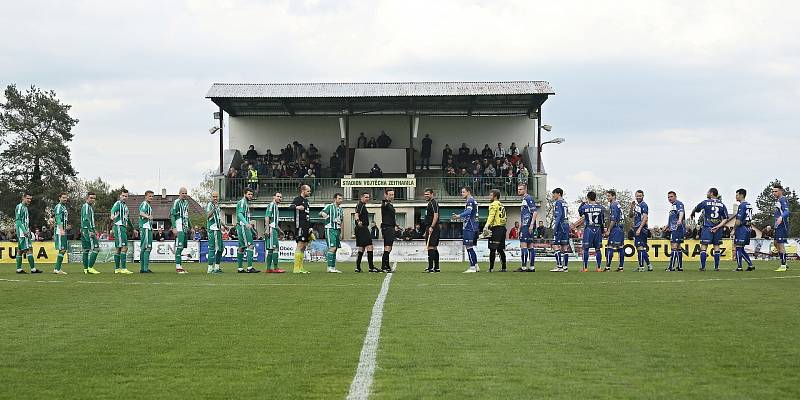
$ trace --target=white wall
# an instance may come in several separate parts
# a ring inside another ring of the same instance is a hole
[[[259,154],[264,154],[269,147],[274,154],[280,154],[280,149],[296,140],[307,147],[311,142],[321,151],[324,166],[341,141],[338,117],[230,117],[229,122],[229,146],[233,149],[240,149],[244,154],[250,144],[254,144]],[[471,148],[478,148],[479,152],[487,142],[493,149],[499,140],[506,148],[514,141],[521,150],[527,142],[534,143],[535,120],[524,117],[420,117],[418,135],[413,144],[417,149],[421,149],[421,141],[426,133],[430,133],[432,141],[432,162],[438,164],[441,160],[441,152],[447,142],[455,153],[463,141]],[[371,135],[377,139],[382,129],[392,138],[391,148],[407,148],[409,133],[409,116],[352,116],[350,120],[350,145],[355,148],[358,135],[363,131],[368,139]]]

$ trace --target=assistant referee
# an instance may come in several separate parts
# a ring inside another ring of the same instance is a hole
[[[489,245],[490,253],[490,260],[489,272],[493,272],[497,252],[499,252],[501,263],[501,268],[500,272],[507,272],[505,248],[506,228],[505,224],[507,219],[505,209],[503,205],[500,201],[500,191],[496,189],[491,189],[490,194],[491,202],[489,208],[488,218],[483,231],[490,231]]]
[[[394,199],[395,195],[394,189],[387,188],[384,192],[384,198],[381,207],[381,233],[383,237],[383,249],[381,270],[388,273],[392,271],[390,264],[390,255],[396,236],[395,227],[396,229],[396,212],[392,203]]]

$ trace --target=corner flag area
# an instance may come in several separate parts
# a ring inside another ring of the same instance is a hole
[[[772,273],[778,262],[761,262],[755,272],[730,272],[735,263],[723,260],[721,272],[699,272],[691,265],[682,273],[664,273],[665,263],[655,263],[655,272],[563,273],[492,273],[462,274],[465,264],[446,263],[441,274],[422,274],[422,263],[401,263],[394,274],[354,274],[352,262],[339,264],[342,274],[325,274],[322,262],[307,265],[312,274],[237,274],[234,264],[223,264],[223,275],[207,275],[204,266],[189,265],[189,275],[175,275],[171,265],[154,265],[155,274],[126,276],[111,274],[112,265],[98,264],[101,275],[83,275],[78,265],[66,265],[69,275],[16,275],[11,267],[0,270],[0,312],[4,337],[0,344],[0,392],[17,399],[68,398],[182,399],[191,398],[374,399],[589,398],[800,398],[796,369],[800,350],[793,335],[798,329],[800,274],[790,271],[784,275]]]

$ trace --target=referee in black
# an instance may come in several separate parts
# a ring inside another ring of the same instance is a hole
[[[365,250],[367,251],[369,272],[382,272],[381,270],[374,267],[373,258],[373,242],[369,230],[369,215],[367,205],[370,199],[370,194],[367,192],[363,192],[356,206],[356,226],[355,230],[356,240],[356,246],[358,250],[356,261],[356,267],[355,272],[359,273],[362,272],[361,265],[362,258]]]
[[[392,269],[390,266],[390,254],[392,250],[393,244],[396,238],[396,233],[395,229],[396,225],[396,213],[392,203],[394,199],[395,195],[394,189],[388,188],[384,192],[384,198],[381,207],[381,231],[383,238],[383,249],[381,270],[388,273],[392,273]]]
[[[432,273],[436,273],[440,272],[439,265],[439,259],[438,246],[440,238],[439,217],[439,207],[438,203],[434,197],[434,191],[430,188],[424,189],[424,198],[428,201],[424,223],[426,227],[426,248],[428,255],[428,268],[423,272]]]

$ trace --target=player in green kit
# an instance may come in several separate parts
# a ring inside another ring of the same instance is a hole
[[[21,202],[15,207],[15,227],[18,240],[18,247],[16,257],[16,273],[21,274],[26,273],[22,267],[22,259],[26,257],[32,274],[41,273],[43,272],[37,269],[35,265],[34,257],[32,253],[32,235],[29,226],[29,216],[28,207],[33,199],[30,193],[25,192],[22,196]]]
[[[208,203],[205,209],[207,220],[208,244],[208,268],[207,273],[212,274],[217,274],[222,273],[220,265],[224,249],[224,244],[222,238],[222,230],[224,226],[221,217],[221,211],[219,205],[219,192],[212,192],[212,201]]]
[[[182,267],[182,256],[183,250],[187,247],[190,221],[189,220],[188,210],[187,189],[183,187],[179,189],[179,198],[174,201],[170,212],[170,216],[175,236],[174,253],[175,251],[175,263],[176,273],[181,274],[189,273]]]
[[[127,253],[128,247],[127,230],[131,223],[129,216],[129,209],[126,203],[128,196],[128,189],[122,189],[117,202],[112,206],[110,218],[113,222],[114,244],[116,251],[114,255],[114,261],[115,265],[114,274],[133,274],[127,268]]]
[[[279,238],[283,233],[279,226],[279,210],[278,206],[282,200],[282,193],[276,192],[273,197],[273,201],[268,204],[265,214],[265,243],[267,252],[266,259],[266,268],[265,273],[283,273],[286,272],[278,267],[279,255]]]
[[[100,274],[100,272],[93,268],[99,251],[99,243],[96,232],[93,207],[96,197],[95,193],[89,192],[86,197],[86,201],[81,208],[81,227],[82,257],[84,272],[86,274]]]
[[[55,267],[53,273],[66,275],[67,273],[61,269],[64,258],[68,250],[68,243],[66,233],[66,229],[68,218],[68,212],[66,204],[68,200],[68,195],[62,192],[59,196],[59,202],[55,205],[51,222],[54,226],[54,240],[55,248],[58,252]]]
[[[342,273],[335,267],[336,259],[336,252],[340,246],[341,230],[343,215],[341,204],[343,199],[342,194],[336,193],[333,199],[333,203],[327,205],[319,214],[325,221],[326,243],[327,241],[328,251],[326,255],[328,273]]]
[[[246,189],[244,197],[237,202],[236,210],[237,222],[236,230],[239,247],[237,257],[237,273],[258,273],[259,271],[253,267],[253,262],[254,244],[253,239],[254,223],[251,218],[249,207],[249,203],[253,198],[253,189]],[[243,259],[246,252],[247,256],[247,269],[243,269]]]
[[[148,189],[145,193],[145,198],[139,207],[140,250],[140,273],[153,273],[149,268],[149,260],[152,249],[153,235],[153,213],[151,203],[154,197],[154,192]]]

